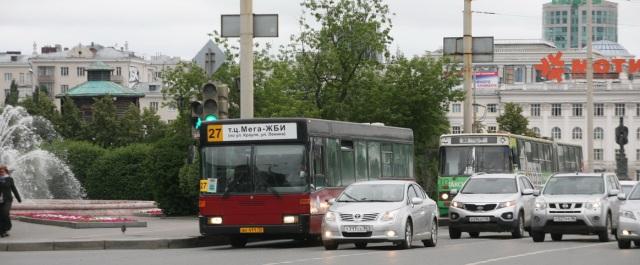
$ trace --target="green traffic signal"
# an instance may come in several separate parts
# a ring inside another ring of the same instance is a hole
[[[199,129],[201,127],[202,123],[202,119],[199,117],[192,117],[192,123],[195,129]]]
[[[218,120],[217,116],[213,114],[210,114],[205,117],[205,121],[214,121]]]

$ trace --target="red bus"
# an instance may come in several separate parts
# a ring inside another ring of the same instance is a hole
[[[393,179],[414,178],[413,153],[413,133],[410,129],[371,124],[365,124],[302,118],[223,120],[204,123],[200,131],[201,173],[199,207],[199,221],[200,231],[203,236],[227,236],[233,247],[243,247],[251,237],[270,238],[314,239],[320,235],[322,218],[328,207],[327,201],[340,193],[345,186],[357,181],[388,178]]]

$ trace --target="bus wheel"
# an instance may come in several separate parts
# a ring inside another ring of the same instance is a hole
[[[480,232],[468,232],[471,238],[479,238],[480,234]]]
[[[230,243],[233,248],[242,248],[246,246],[248,240],[246,239],[248,238],[239,237],[235,237],[233,238],[229,238]]]

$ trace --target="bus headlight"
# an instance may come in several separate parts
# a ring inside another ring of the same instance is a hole
[[[298,222],[298,216],[292,215],[287,215],[283,216],[283,223],[286,224],[293,224]]]
[[[218,225],[223,223],[223,218],[219,216],[215,217],[210,217],[209,220],[209,224]]]
[[[447,193],[442,193],[440,196],[441,199],[444,200],[448,200],[449,198],[449,194]]]

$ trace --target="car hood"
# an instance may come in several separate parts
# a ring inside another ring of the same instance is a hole
[[[463,203],[496,203],[510,201],[515,200],[519,197],[517,193],[507,194],[467,194],[459,193],[453,200]]]
[[[557,203],[566,202],[570,203],[577,202],[575,203],[582,202],[589,202],[596,201],[605,197],[603,194],[596,194],[594,195],[547,195],[541,196],[537,199],[539,200],[543,200],[548,203]]]
[[[626,200],[622,205],[621,203],[620,209],[623,210],[632,211],[636,212],[640,211],[640,200]]]
[[[337,202],[331,206],[329,210],[334,212],[341,213],[383,213],[387,211],[395,210],[404,206],[404,202],[341,202]]]

